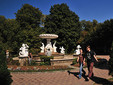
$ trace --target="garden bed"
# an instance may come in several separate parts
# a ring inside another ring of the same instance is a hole
[[[52,71],[66,70],[69,70],[73,68],[69,68],[68,66],[65,65],[63,66],[57,65],[59,66],[20,66],[12,65],[8,65],[8,70],[12,72],[39,72]]]

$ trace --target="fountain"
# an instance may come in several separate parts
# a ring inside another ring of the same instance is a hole
[[[51,41],[51,39],[55,39],[58,38],[58,35],[54,34],[40,34],[39,37],[43,39],[46,39],[47,40],[47,44],[45,46],[43,42],[42,45],[40,48],[41,50],[39,54],[38,52],[38,55],[42,55],[51,56],[51,55],[55,57],[52,59],[51,60],[51,65],[66,65],[68,62],[68,64],[72,64],[73,58],[74,60],[73,56],[67,55],[65,55],[65,47],[62,46],[58,49],[60,49],[60,53],[57,52],[56,41],[52,44]],[[40,62],[40,58],[39,60],[36,62]]]
[[[41,53],[40,51],[39,55],[45,55],[48,50],[53,54],[51,55],[55,54],[58,54],[57,49],[56,45],[55,47],[56,41],[54,43],[52,47],[51,40],[51,39],[55,39],[58,38],[58,35],[54,34],[40,34],[39,37],[43,39],[46,39],[47,41],[47,43],[45,47],[44,46],[43,42],[42,45],[40,48],[41,48]]]

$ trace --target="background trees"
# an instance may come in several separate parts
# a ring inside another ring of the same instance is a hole
[[[74,51],[76,46],[76,43],[79,38],[79,34],[81,29],[80,28],[80,24],[78,15],[77,15],[69,9],[69,7],[65,4],[60,4],[62,5],[57,4],[57,5],[52,6],[50,10],[50,14],[46,17],[45,24],[45,29],[46,33],[53,33],[58,35],[59,37],[57,40],[57,45],[58,47],[63,46],[65,47],[67,53],[70,53]]]
[[[39,41],[40,43],[40,39],[38,38],[39,34],[43,31],[42,30],[40,26],[40,21],[42,17],[42,14],[40,10],[39,9],[32,6],[28,4],[24,4],[22,8],[21,9],[17,11],[16,16],[16,20],[19,24],[20,26],[19,30],[17,34],[18,35],[17,37],[18,41],[20,44],[25,43],[27,43],[30,47],[32,52],[33,52],[37,49],[35,48],[39,48],[40,44]],[[39,51],[39,49],[36,50]]]
[[[60,35],[58,36],[60,37],[56,40],[57,42],[57,47],[64,46],[66,50],[67,53],[71,53],[76,49],[76,45],[79,44],[80,44],[84,47],[88,44],[90,44],[92,48],[96,51],[97,54],[108,54],[111,46],[111,43],[113,40],[111,36],[113,36],[113,20],[107,20],[103,23],[99,23],[95,20],[91,21],[84,21],[86,20],[79,21],[79,17],[73,12],[72,12],[66,4],[59,4],[51,6],[50,13],[49,15],[43,15],[39,9],[32,6],[28,4],[24,4],[21,9],[18,10],[16,14],[16,19],[7,19],[3,16],[0,16],[0,43],[1,43],[4,50],[8,49],[11,51],[17,52],[18,54],[18,51],[22,43],[26,43],[30,46],[30,50],[33,52],[37,53],[40,49],[41,41],[44,42],[38,38],[39,34],[44,33],[52,33]],[[53,40],[52,44],[54,42]]]
[[[90,32],[90,35],[85,37],[81,44],[84,46],[87,46],[85,45],[90,44],[93,49],[94,50],[95,50],[97,54],[109,54],[111,46],[113,39],[111,36],[113,36],[113,20],[111,19],[112,20],[108,20],[103,23],[98,23],[96,27],[96,30],[94,32]]]

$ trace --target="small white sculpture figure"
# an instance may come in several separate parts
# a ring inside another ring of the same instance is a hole
[[[47,49],[45,53],[46,56],[51,56],[52,54],[53,53],[49,50],[51,49]]]
[[[46,45],[45,49],[48,50],[46,49],[50,49],[51,53],[52,51],[52,46],[51,41],[50,43]]]
[[[40,46],[41,50],[41,53],[44,53],[44,44],[43,42],[41,48]]]
[[[80,50],[81,46],[79,45],[77,45],[76,54],[77,55],[81,54],[80,53]]]
[[[59,48],[61,49],[60,53],[65,54],[65,50],[63,46]]]
[[[26,44],[22,44],[22,47],[20,48],[19,57],[28,57],[28,50],[29,46]]]
[[[54,45],[56,44],[56,40],[53,45],[53,52],[58,52],[56,51],[57,47]]]

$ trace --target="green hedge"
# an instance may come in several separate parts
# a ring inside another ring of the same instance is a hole
[[[6,61],[5,50],[4,52],[0,46],[0,83],[3,85],[11,85],[11,84],[13,80],[12,81],[11,76],[9,70],[7,69],[7,65]]]
[[[51,63],[50,59],[53,59],[55,57],[51,56],[40,56],[40,58],[42,62],[41,61],[40,65],[51,65]]]
[[[109,74],[113,76],[113,42],[112,44],[110,56],[109,63],[108,61],[109,70]]]

